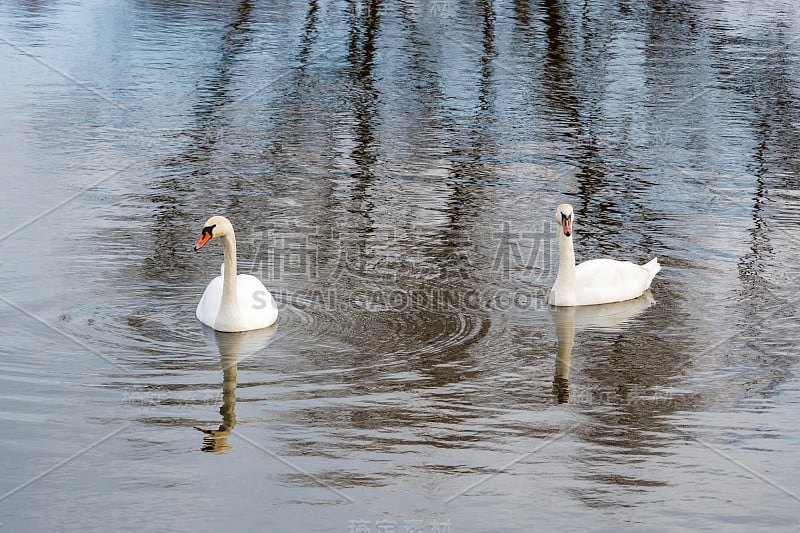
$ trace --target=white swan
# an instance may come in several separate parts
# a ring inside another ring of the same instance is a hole
[[[204,324],[218,331],[229,332],[238,332],[265,328],[273,324],[277,319],[278,310],[273,297],[258,278],[245,274],[237,275],[236,241],[233,228],[229,220],[221,216],[214,216],[206,221],[200,238],[195,246],[195,252],[213,238],[220,238],[223,244],[224,262],[221,275],[213,279],[206,288],[197,307],[196,316]]]
[[[643,294],[650,286],[652,280],[661,268],[656,257],[644,265],[609,259],[598,259],[586,261],[576,266],[572,237],[573,207],[568,204],[560,204],[556,211],[556,218],[560,226],[559,237],[559,269],[557,278],[548,296],[548,303],[557,306],[578,306],[593,305],[617,302],[633,299]]]

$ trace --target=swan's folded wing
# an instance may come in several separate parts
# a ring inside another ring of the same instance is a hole
[[[634,263],[609,259],[596,259],[579,264],[576,268],[576,283],[575,287],[576,299],[576,305],[592,305],[624,301],[639,297],[648,287],[652,278],[651,273],[648,269]]]
[[[273,297],[260,280],[254,276],[246,274],[239,274],[237,277],[237,293],[241,315],[246,324],[249,329],[258,329],[266,327],[274,323],[277,319],[278,309]]]

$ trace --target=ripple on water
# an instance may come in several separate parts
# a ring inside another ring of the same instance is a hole
[[[218,361],[219,354],[210,348],[202,333],[202,326],[195,319],[193,309],[188,307],[185,302],[167,299],[156,304],[144,305],[139,300],[135,303],[118,300],[112,303],[78,307],[64,312],[60,318],[60,328],[123,365],[133,368],[143,365],[148,367],[161,366],[168,368],[189,358],[205,362]]]
[[[377,357],[439,353],[468,346],[486,334],[489,324],[488,318],[476,313],[466,314],[462,312],[439,310],[433,311],[422,308],[394,307],[384,306],[379,311],[359,304],[348,308],[327,304],[308,296],[293,294],[290,299],[279,298],[281,305],[280,325],[291,338],[307,339],[335,350],[367,353]]]
[[[278,323],[261,349],[251,347],[249,352],[269,356],[266,346],[280,345],[283,353],[304,353],[311,346],[317,353],[321,348],[332,354],[352,353],[355,357],[338,362],[344,364],[393,365],[414,355],[437,354],[461,350],[483,337],[489,329],[489,319],[479,314],[453,311],[387,307],[379,311],[357,306],[348,308],[327,305],[312,297],[301,294],[276,295],[280,308]],[[141,365],[164,369],[189,366],[219,365],[219,348],[215,345],[213,331],[201,325],[194,316],[194,307],[182,300],[167,298],[156,304],[146,305],[118,300],[112,303],[83,306],[64,311],[59,318],[59,328],[121,364],[135,368]],[[369,355],[369,363],[360,358]]]

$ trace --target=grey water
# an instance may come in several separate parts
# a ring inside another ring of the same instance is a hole
[[[16,0],[0,3],[0,426],[0,532],[9,531],[596,531],[797,531],[800,526],[800,403],[798,306],[800,203],[800,6],[784,1],[350,0],[266,1]],[[555,205],[574,204],[577,260],[608,256],[642,263],[656,255],[664,267],[642,299],[599,309],[550,309],[545,298],[557,272]],[[265,331],[217,335],[196,321],[194,307],[223,260],[218,241],[193,252],[204,221],[216,213],[231,219],[237,232],[239,270],[262,278],[280,306],[279,322]]]

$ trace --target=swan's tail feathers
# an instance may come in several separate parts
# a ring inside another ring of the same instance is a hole
[[[648,289],[653,279],[657,273],[661,270],[661,266],[658,261],[659,258],[655,257],[647,263],[641,266],[650,272],[649,278],[647,284]]]

